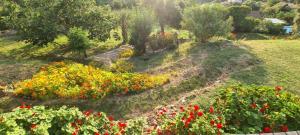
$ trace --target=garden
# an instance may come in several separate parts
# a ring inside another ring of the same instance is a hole
[[[195,135],[204,134],[211,135],[234,134],[261,134],[300,131],[300,80],[299,76],[300,54],[300,10],[299,1],[270,0],[260,1],[255,0],[235,1],[193,0],[38,0],[2,0],[0,4],[0,134],[7,135]]]

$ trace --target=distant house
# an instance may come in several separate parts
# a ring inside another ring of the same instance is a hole
[[[275,18],[266,18],[263,20],[269,21],[275,24],[285,24],[286,22],[286,21]]]
[[[282,24],[283,25],[288,23],[286,21],[275,18],[266,18],[263,20],[269,21],[275,24]],[[285,33],[286,34],[291,34],[293,31],[293,27],[291,26],[283,26],[282,30],[283,29]]]
[[[242,0],[228,0],[229,3],[242,3],[244,1]]]

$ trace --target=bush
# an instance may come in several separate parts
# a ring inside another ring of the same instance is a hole
[[[253,19],[246,19],[246,18],[251,11],[251,8],[247,6],[233,6],[229,8],[229,15],[233,17],[233,23],[234,31],[237,32],[252,32],[250,31],[254,28],[252,22]]]
[[[138,11],[134,17],[133,16],[132,22],[130,35],[131,35],[130,43],[135,46],[135,51],[137,55],[141,55],[145,53],[146,49],[146,45],[145,44],[147,40],[148,37],[152,31],[153,27],[153,16],[147,11],[141,10],[143,11]]]
[[[119,93],[120,94],[132,93],[136,93],[159,86],[164,84],[168,81],[167,77],[162,75],[158,76],[152,76],[144,74],[130,73],[116,73],[116,74],[106,71],[101,70],[90,66],[85,66],[81,64],[69,63],[57,62],[41,68],[41,70],[35,75],[31,79],[19,82],[15,85],[16,87],[15,94],[20,96],[24,96],[32,98],[43,99],[60,98],[91,99],[97,99],[102,98],[108,95]]]
[[[86,51],[90,46],[91,43],[90,42],[88,37],[89,35],[88,31],[86,31],[80,28],[74,27],[75,28],[71,28],[68,34],[69,41],[69,45],[71,50],[76,52],[83,53],[85,57],[86,58],[87,58],[87,54]]]
[[[269,21],[261,21],[261,22],[258,27],[259,28],[257,28],[260,33],[264,33],[268,34],[277,35],[283,34],[284,32],[283,28],[284,24],[275,24]]]
[[[119,60],[111,66],[111,70],[114,72],[124,73],[128,72],[132,72],[133,68],[134,68],[133,64],[124,60]]]
[[[165,34],[159,34],[161,33],[153,34],[154,35],[150,36],[149,41],[150,48],[155,51],[155,50],[166,49],[166,48],[169,49],[174,49],[176,48],[178,44],[177,42],[178,38],[177,40],[177,35],[174,33],[168,32],[163,33]]]
[[[133,121],[133,120],[126,122],[114,121],[112,116],[108,116],[104,113],[100,112],[96,113],[91,111],[86,111],[82,112],[77,108],[68,108],[64,106],[58,109],[47,109],[43,106],[38,106],[32,107],[23,103],[21,106],[8,113],[0,114],[0,120],[1,118],[0,127],[0,134],[15,135],[56,135],[69,134],[75,135],[84,134],[95,135],[128,134],[142,134],[141,129],[142,129],[141,125],[135,124],[140,121]],[[131,125],[134,124],[134,127]]]
[[[119,54],[119,58],[128,58],[134,55],[134,50],[129,48],[125,48],[127,49],[123,49]]]
[[[220,94],[217,98],[215,105],[219,107],[221,111],[225,118],[226,124],[225,128],[225,132],[230,133],[250,133],[273,132],[285,132],[288,130],[300,130],[300,97],[296,96],[293,94],[283,91],[282,92],[282,87],[278,86],[274,88],[267,87],[261,86],[250,86],[234,85],[221,90]]]
[[[294,19],[294,23],[293,27],[295,35],[300,35],[300,7],[297,11],[297,13]]]
[[[199,5],[185,9],[184,13],[183,22],[184,27],[195,35],[198,41],[205,42],[214,36],[223,36],[227,34],[231,31],[231,28],[232,20],[228,18],[227,14],[228,12],[224,6],[219,4],[202,4],[204,5]]]
[[[213,106],[209,107],[210,108],[206,110],[204,109],[200,109],[199,105],[195,105],[193,106],[189,106],[188,108],[180,107],[180,110],[168,110],[164,108],[161,109],[158,113],[158,127],[154,132],[155,134],[178,135],[199,134],[222,134],[223,132],[223,126],[225,123],[223,115],[221,114],[216,110],[215,110]]]

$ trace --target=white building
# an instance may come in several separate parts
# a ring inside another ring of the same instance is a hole
[[[242,3],[244,1],[242,0],[228,0],[229,3]]]

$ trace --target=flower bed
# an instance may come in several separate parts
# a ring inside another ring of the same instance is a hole
[[[162,85],[168,82],[168,78],[164,75],[158,76],[151,76],[146,74],[128,73],[114,73],[106,71],[101,70],[90,66],[86,66],[81,64],[57,62],[41,68],[39,72],[35,75],[31,79],[20,82],[15,85],[16,89],[15,94],[21,96],[25,96],[33,98],[43,99],[60,98],[79,98],[83,99],[92,98],[97,99],[105,97],[106,95],[118,93],[118,94],[135,93]]]
[[[133,124],[138,122],[133,121],[125,122],[118,121],[114,121],[113,116],[108,116],[104,113],[100,112],[96,113],[89,111],[81,112],[76,108],[72,108],[62,107],[58,109],[47,109],[43,106],[36,106],[32,108],[27,105],[23,104],[18,108],[14,109],[12,112],[8,113],[0,114],[0,134],[2,135],[6,134],[11,135],[26,135],[30,134],[39,135],[61,135],[65,134],[74,135],[84,134],[87,135],[111,135],[134,134],[140,134],[141,125]]]
[[[215,103],[215,105],[221,110],[226,122],[225,131],[231,133],[260,133],[283,132],[287,132],[288,130],[295,131],[300,129],[300,97],[288,92],[283,91],[282,87],[278,86],[274,88],[261,86],[248,86],[234,85],[222,90]]]

